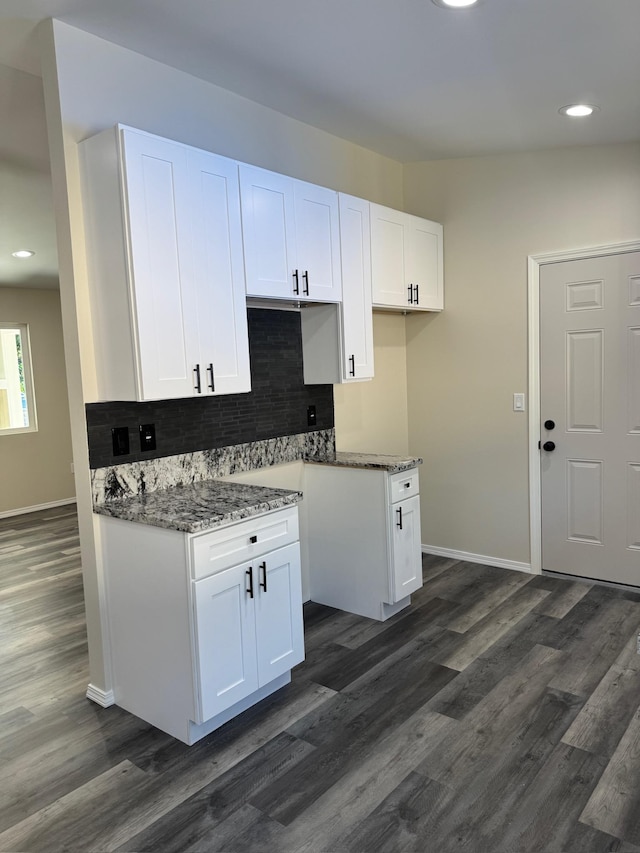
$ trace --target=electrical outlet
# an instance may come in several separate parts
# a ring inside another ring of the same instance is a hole
[[[316,426],[316,405],[309,405],[307,411],[307,426]]]
[[[112,428],[112,441],[113,455],[116,456],[125,455],[129,454],[129,432],[128,427],[119,427],[117,428]]]
[[[156,448],[155,424],[144,424],[139,426],[140,442],[140,449],[142,452],[155,450]]]

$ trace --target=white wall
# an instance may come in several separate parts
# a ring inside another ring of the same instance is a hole
[[[0,436],[0,478],[3,484],[0,490],[0,515],[67,500],[72,501],[75,495],[74,480],[71,470],[72,452],[59,293],[53,290],[0,287],[0,322],[26,323],[29,328],[38,431]]]
[[[445,311],[430,317],[410,317],[407,321],[407,348],[410,451],[426,459],[421,475],[422,523],[423,542],[430,545],[526,563],[530,561],[529,538],[527,415],[512,412],[512,393],[527,390],[527,255],[636,240],[640,237],[640,144],[573,148],[525,154],[408,164],[404,170],[405,210],[443,222],[445,247]]]
[[[98,532],[92,520],[83,402],[95,398],[95,371],[90,308],[86,283],[86,264],[77,143],[88,136],[119,122],[398,208],[402,199],[402,165],[232,94],[220,88],[54,20],[42,25],[43,76],[51,152],[65,338],[67,354],[74,453],[78,475],[78,501],[88,626],[91,683],[101,691],[110,689],[103,603],[102,577],[96,555],[99,551]],[[345,443],[365,450],[385,446],[404,450],[408,432],[406,410],[400,403],[391,417],[368,395],[347,389],[337,400],[336,419],[345,431]],[[401,341],[405,331],[396,318],[376,324],[384,330],[384,344],[376,350],[376,369],[381,372],[374,393],[402,401],[406,379],[404,364],[397,345],[387,346],[387,334]],[[358,442],[350,430],[358,422],[365,429]],[[382,420],[367,416],[372,409],[384,414]],[[387,355],[393,363],[393,370],[386,368]],[[392,383],[385,388],[385,375]]]

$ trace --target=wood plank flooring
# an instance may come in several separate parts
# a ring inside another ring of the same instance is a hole
[[[640,852],[640,658],[635,649],[640,623],[640,594],[433,557],[424,557],[425,584],[409,608],[384,624],[313,604],[305,605],[306,662],[295,669],[292,684],[190,748],[116,707],[102,709],[85,699],[88,669],[76,516],[73,506],[0,520],[0,849],[3,853],[189,851],[236,853],[553,853]]]

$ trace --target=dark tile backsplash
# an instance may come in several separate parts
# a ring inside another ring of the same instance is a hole
[[[86,410],[90,463],[91,468],[179,454],[334,427],[333,385],[304,385],[300,313],[290,311],[250,308],[248,314],[252,385],[251,393],[139,403],[131,402],[87,403]],[[128,427],[131,453],[114,457],[111,431],[113,427]],[[140,453],[139,424],[155,424],[156,450]],[[307,409],[311,404],[316,407],[316,424],[312,427],[307,426]]]

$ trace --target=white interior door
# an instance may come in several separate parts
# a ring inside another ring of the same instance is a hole
[[[543,265],[540,271],[541,466],[542,494],[542,568],[546,570],[640,586],[640,252]]]

